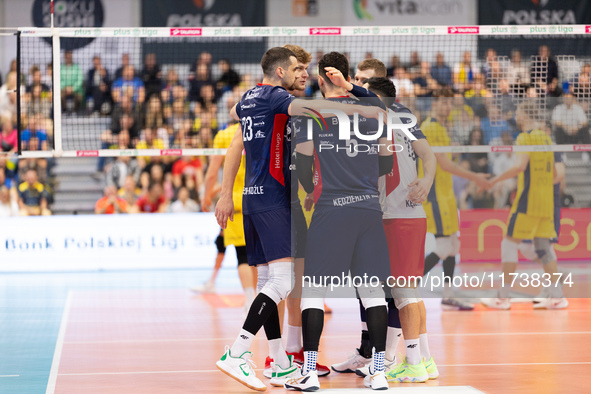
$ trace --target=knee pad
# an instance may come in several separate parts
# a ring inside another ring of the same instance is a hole
[[[509,263],[514,263],[518,262],[518,244],[506,238],[505,237],[501,243],[501,258],[502,262]]]
[[[372,307],[381,306],[387,306],[387,302],[385,298],[385,293],[381,287],[362,286],[357,288],[360,299],[363,306],[366,310]]]
[[[260,266],[257,266],[257,293],[260,293],[267,282],[269,278],[269,269],[268,265],[264,265]]]
[[[324,303],[325,295],[329,287],[322,287],[304,287],[302,292],[302,296],[300,306],[302,312],[307,309],[319,309],[324,311]]]
[[[267,282],[260,291],[272,299],[277,304],[288,296],[294,284],[294,276],[291,261],[280,261],[268,265],[269,269],[269,278]]]
[[[555,260],[556,256],[553,248],[551,244],[549,239],[545,238],[534,238],[533,245],[534,243],[535,252],[538,258],[542,264],[547,264]]]
[[[518,250],[522,253],[524,257],[531,261],[535,261],[538,258],[534,247],[533,242],[521,242],[518,247]]]
[[[417,300],[417,303],[419,303],[423,301],[422,296],[421,296],[419,288],[417,287],[415,290],[415,294],[416,294],[415,296]]]
[[[400,310],[408,305],[412,303],[417,303],[416,292],[416,288],[392,288],[392,295],[394,299],[395,305],[398,310]]]

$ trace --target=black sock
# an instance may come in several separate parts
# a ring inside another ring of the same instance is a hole
[[[432,253],[428,255],[425,259],[424,275],[426,275],[429,271],[433,269],[434,266],[438,263],[440,259],[438,255],[433,252]]]
[[[443,267],[444,277],[446,278],[445,281],[448,282],[453,279],[456,262],[455,256],[448,256],[443,262]]]
[[[247,331],[255,335],[265,323],[274,311],[277,315],[277,306],[272,299],[263,293],[259,293],[253,301],[244,324],[242,328]]]
[[[303,351],[318,351],[320,338],[323,330],[324,318],[324,311],[320,309],[311,308],[313,309],[305,309],[302,313],[302,325],[303,347]]]
[[[371,349],[369,333],[367,330],[362,330],[361,339],[361,343],[359,349],[357,349],[360,355],[365,358],[370,358],[372,355],[372,349]]]
[[[380,352],[385,351],[388,320],[388,314],[386,306],[377,306],[366,309],[368,330],[370,338],[370,346],[375,349],[376,352]]]
[[[281,338],[281,330],[279,318],[278,310],[277,306],[275,306],[268,317],[263,326],[265,331],[266,336],[268,340],[272,340]]]

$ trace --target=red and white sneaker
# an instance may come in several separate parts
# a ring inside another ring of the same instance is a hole
[[[267,356],[265,360],[265,363],[263,372],[263,376],[269,379],[273,378],[272,377],[273,371],[273,367],[271,363],[273,362],[273,359],[268,356]]]
[[[533,308],[536,309],[564,309],[568,307],[568,303],[567,299],[563,297],[564,298],[546,298],[537,303],[534,303]]]
[[[287,355],[292,355],[294,358],[294,362],[300,365],[304,365],[304,358],[303,347],[299,352],[289,353],[288,351]],[[323,377],[328,375],[329,373],[330,375],[330,370],[327,366],[317,363],[316,366],[316,370],[318,374],[319,377]]]
[[[485,298],[481,299],[481,303],[487,307],[492,309],[509,310],[511,307],[510,299],[508,298],[488,298],[484,299]]]

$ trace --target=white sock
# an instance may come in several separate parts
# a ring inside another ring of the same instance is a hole
[[[241,355],[248,351],[251,345],[255,335],[243,329],[241,329],[240,333],[232,346],[230,350],[230,355],[233,357],[241,357]]]
[[[317,358],[317,351],[304,351],[304,364],[302,367],[302,375],[306,375],[309,371],[313,371],[316,370]]]
[[[431,357],[428,342],[427,332],[419,335],[420,350],[420,354],[421,358],[423,358],[428,361]]]
[[[244,288],[245,302],[245,309],[248,310],[250,309],[250,305],[251,305],[256,295],[254,287],[246,287],[248,288]]]
[[[269,356],[273,359],[274,363],[283,369],[287,369],[290,365],[290,363],[284,348],[281,337],[276,339],[269,340]]]
[[[296,353],[302,350],[302,326],[294,326],[287,324],[286,337],[286,351],[290,353]]]
[[[415,365],[419,364],[421,360],[420,353],[420,349],[419,338],[415,339],[405,339],[406,353],[406,362],[411,365]]]
[[[389,361],[393,361],[395,357],[396,353],[396,349],[398,345],[399,340],[402,335],[402,328],[388,327],[387,336],[386,347],[385,358]]]

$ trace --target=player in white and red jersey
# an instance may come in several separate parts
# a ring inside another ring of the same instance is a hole
[[[427,224],[422,202],[426,199],[432,184],[436,168],[436,159],[425,137],[419,128],[415,126],[409,129],[416,140],[412,140],[400,130],[394,130],[394,143],[398,145],[393,172],[380,179],[380,201],[383,212],[383,218],[390,256],[391,274],[394,280],[399,278],[398,285],[391,290],[396,306],[400,313],[400,320],[408,357],[392,367],[387,373],[388,381],[411,382],[420,382],[436,378],[438,374],[437,368],[429,352],[426,328],[426,313],[424,305],[416,288],[416,279],[422,277],[424,266],[424,249]],[[398,113],[411,113],[409,109],[393,100],[397,91],[391,81],[384,77],[374,77],[362,82],[370,91],[353,85],[345,87],[356,97],[375,97],[374,93],[383,98],[391,97],[391,102],[387,103],[389,109]],[[392,361],[396,347],[396,326],[389,320],[388,339],[388,346],[386,350],[386,359]],[[341,364],[333,366],[344,371],[343,364],[348,366],[361,359],[362,353],[358,349],[359,355]],[[418,157],[422,159],[425,173],[424,178],[418,179],[417,166]],[[378,68],[372,73],[379,75],[380,65],[385,69],[379,60],[371,59],[371,64]],[[365,375],[367,367],[355,370],[358,375]],[[394,308],[390,305],[389,318],[396,314]],[[361,70],[368,75],[368,66]],[[410,123],[410,119],[402,119],[406,123]]]

